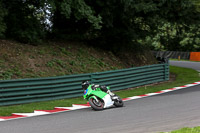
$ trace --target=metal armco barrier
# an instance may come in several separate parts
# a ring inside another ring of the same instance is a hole
[[[54,77],[45,78],[31,79],[6,80],[0,80],[0,106],[9,105],[29,103],[33,102],[53,100],[83,96],[83,91],[81,88],[81,84],[83,80],[88,80],[92,83],[110,86],[112,91],[115,90],[119,90],[139,86],[152,83],[164,81],[169,80],[169,63],[163,64],[157,64],[139,67],[118,70],[103,72],[93,73],[74,75]]]
[[[153,56],[160,57],[169,58],[178,59],[181,58],[179,59],[184,59],[189,60],[190,58],[190,52],[186,52],[174,51],[153,51],[151,52],[155,55]]]

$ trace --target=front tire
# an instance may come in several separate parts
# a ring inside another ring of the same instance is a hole
[[[90,100],[89,98],[89,103],[93,109],[99,111],[99,110],[103,110],[104,106],[103,100],[102,102],[101,99],[97,98],[98,100],[97,102],[96,99],[92,98]]]
[[[123,107],[124,103],[122,99],[118,96],[118,99],[115,99],[114,104],[116,107]]]

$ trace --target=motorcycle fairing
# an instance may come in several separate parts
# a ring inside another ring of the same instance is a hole
[[[93,92],[89,95],[94,95],[102,99],[108,94],[102,91],[91,91]]]
[[[98,88],[99,89],[93,90],[92,91],[91,86],[89,86],[84,92],[84,99],[87,99],[91,97],[92,96],[96,96],[102,99],[104,97],[108,94],[102,91]]]
[[[111,97],[108,93],[103,99],[104,103],[104,108],[107,108],[113,105],[114,103],[114,101],[112,101]]]

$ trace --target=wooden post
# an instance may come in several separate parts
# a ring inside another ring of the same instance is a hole
[[[178,60],[180,61],[180,56],[178,56]]]

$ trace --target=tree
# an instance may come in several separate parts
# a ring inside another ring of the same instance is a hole
[[[195,6],[197,11],[200,12],[200,1],[198,0],[192,0],[192,1]]]
[[[11,1],[3,0],[3,4],[4,4],[8,12],[8,13],[5,17],[5,22],[7,27],[6,32],[5,34],[7,38],[12,38],[19,41],[27,43],[31,43],[38,42],[44,37],[44,28],[41,23],[36,14],[36,12],[38,8],[40,3],[36,1],[26,0],[19,0]]]
[[[105,48],[106,45],[108,49],[115,49],[115,51],[118,51],[124,48],[129,49],[132,47],[135,49],[138,45],[137,40],[142,39],[146,36],[151,33],[151,29],[150,25],[152,25],[152,19],[153,15],[157,9],[156,4],[151,1],[145,0],[122,0],[118,1],[114,0],[105,1],[99,0],[94,1],[90,0],[87,0],[87,3],[91,6],[92,6],[96,13],[99,14],[102,18],[102,28],[98,33],[98,35],[95,41],[100,43]]]
[[[6,30],[6,25],[4,21],[4,18],[7,13],[7,11],[4,7],[3,3],[0,1],[0,38],[5,36],[4,35],[4,34]]]
[[[119,51],[123,49],[136,49],[141,50],[144,45],[160,48],[164,50],[186,50],[186,47],[193,49],[198,47],[199,37],[199,23],[200,19],[199,10],[199,2],[196,0],[123,0],[76,0],[42,0],[38,1],[26,0],[19,0],[11,1],[3,0],[0,4],[0,36],[4,35],[8,38],[30,43],[32,42],[36,42],[45,38],[45,37],[49,38],[76,39],[76,40],[80,39],[86,41],[90,41],[93,45],[115,51]]]
[[[157,21],[160,22],[155,25],[158,27],[157,30],[155,30],[156,34],[152,36],[147,37],[145,43],[147,43],[150,45],[152,44],[154,49],[159,50],[164,50],[185,51],[192,51],[197,50],[199,41],[198,42],[199,30],[199,26],[200,18],[199,14],[196,9],[195,11],[195,6],[193,2],[192,1],[176,0],[171,0],[166,1],[162,1],[164,2],[159,6],[159,15],[160,19]]]
[[[101,29],[101,16],[95,13],[95,11],[89,6],[87,4],[84,0],[67,0],[59,1],[55,0],[54,3],[55,10],[53,12],[54,16],[53,14],[52,21],[53,25],[52,29],[54,34],[57,37],[61,36],[74,38],[73,37],[73,36],[78,39],[78,38],[82,38],[84,39],[90,35],[87,35],[91,33],[95,30],[97,30]]]

